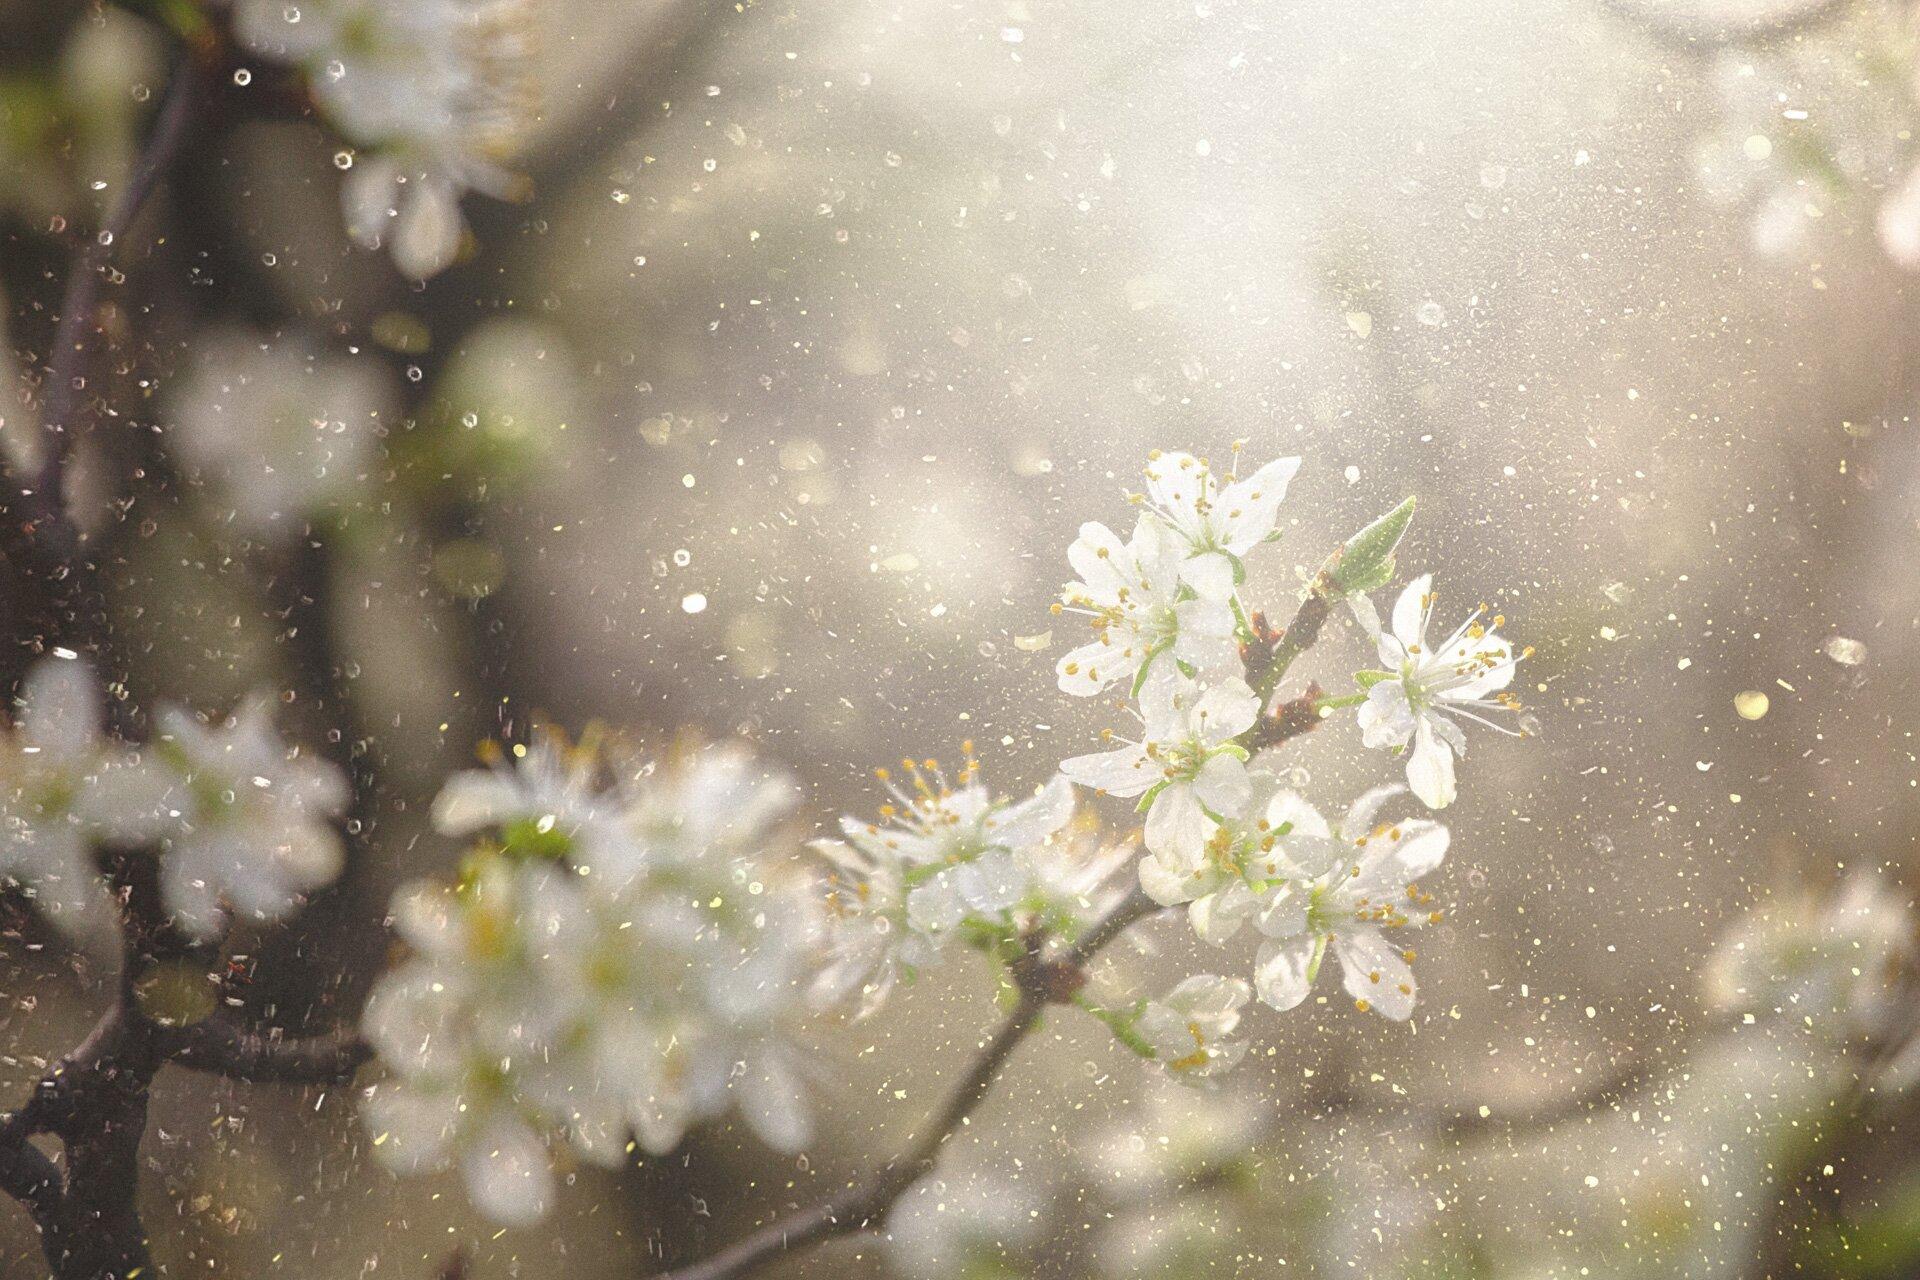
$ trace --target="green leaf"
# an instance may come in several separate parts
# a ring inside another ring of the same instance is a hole
[[[1400,505],[1371,523],[1348,540],[1327,565],[1325,574],[1336,589],[1343,594],[1373,590],[1387,584],[1394,575],[1394,553],[1409,525],[1415,509],[1415,498],[1409,497]]]
[[[1149,788],[1142,796],[1136,807],[1136,812],[1144,813],[1148,811],[1156,798],[1170,783],[1166,780],[1162,780]]]
[[[1357,685],[1363,689],[1370,689],[1375,685],[1384,681],[1397,678],[1395,673],[1377,670],[1363,670],[1355,673],[1354,678]]]

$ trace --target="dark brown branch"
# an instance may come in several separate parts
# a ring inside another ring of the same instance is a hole
[[[168,1061],[235,1080],[308,1084],[347,1082],[372,1055],[371,1047],[354,1031],[343,1030],[320,1036],[293,1038],[247,1032],[214,1018],[161,1033],[161,1049]]]
[[[874,1227],[909,1188],[936,1166],[941,1148],[993,1088],[1010,1057],[1036,1025],[1046,1006],[1069,998],[1080,983],[1066,979],[1065,971],[1083,972],[1085,965],[1129,926],[1160,908],[1137,888],[1057,957],[1047,958],[1031,950],[1032,963],[1013,968],[1020,996],[969,1066],[968,1071],[918,1138],[905,1152],[846,1191],[800,1213],[772,1222],[739,1242],[702,1261],[661,1276],[659,1280],[728,1280],[745,1274],[775,1256]]]
[[[77,435],[90,332],[101,283],[113,253],[162,177],[171,166],[185,137],[199,86],[192,56],[182,58],[157,119],[126,186],[102,227],[81,249],[68,280],[53,345],[42,417],[45,455],[30,482],[22,488],[23,512],[35,525],[49,552],[66,560],[77,551],[77,532],[66,512],[63,495],[65,471]]]

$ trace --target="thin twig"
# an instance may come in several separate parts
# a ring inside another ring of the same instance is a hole
[[[1078,984],[1059,981],[1059,969],[1081,969],[1129,926],[1160,908],[1136,888],[1056,959],[1040,962],[1048,976],[1020,980],[1018,1000],[974,1059],[967,1072],[920,1136],[905,1152],[846,1191],[800,1213],[771,1222],[743,1240],[702,1261],[661,1276],[658,1280],[725,1280],[744,1275],[772,1257],[830,1239],[872,1229],[911,1186],[935,1167],[941,1148],[991,1090],[1011,1056],[1037,1024],[1043,1010],[1058,997],[1055,993]]]
[[[1601,10],[1631,25],[1658,44],[1677,52],[1699,56],[1730,47],[1757,45],[1809,32],[1845,16],[1853,7],[1853,0],[1808,0],[1768,14],[1713,19],[1644,0],[1596,0]]]
[[[373,1055],[370,1045],[350,1028],[312,1037],[285,1038],[243,1031],[216,1018],[161,1032],[161,1051],[167,1060],[185,1067],[241,1081],[322,1084],[345,1082]]]
[[[126,186],[100,230],[84,243],[67,281],[62,311],[55,334],[43,412],[44,458],[22,494],[31,517],[44,526],[43,535],[60,543],[50,549],[65,558],[74,555],[78,535],[64,507],[64,475],[76,437],[89,334],[102,280],[115,249],[173,161],[188,132],[192,105],[198,93],[198,78],[191,54],[182,58],[157,119]]]

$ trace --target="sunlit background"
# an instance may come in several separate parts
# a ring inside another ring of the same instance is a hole
[[[1305,460],[1249,594],[1283,608],[1339,538],[1412,493],[1420,511],[1400,559],[1463,609],[1484,599],[1535,652],[1519,679],[1538,737],[1474,737],[1440,891],[1450,918],[1421,941],[1421,1007],[1405,1026],[1358,1014],[1334,989],[1290,1014],[1249,1013],[1250,1059],[1215,1092],[1174,1089],[1073,1009],[1056,1011],[888,1229],[784,1262],[792,1276],[1894,1276],[1920,1263],[1920,1175],[1908,1156],[1914,1106],[1830,999],[1749,1011],[1715,999],[1715,954],[1758,920],[1806,924],[1859,872],[1908,904],[1914,852],[1920,533],[1912,283],[1875,219],[1911,157],[1906,7],[1863,1],[1744,45],[1721,37],[1766,8],[1523,2],[1057,4],[548,0],[538,19],[541,128],[509,166],[535,179],[526,203],[469,199],[469,257],[422,287],[345,238],[333,189],[353,157],[311,121],[258,112],[236,85],[175,180],[167,215],[186,237],[124,261],[105,425],[171,448],[188,480],[131,513],[112,587],[116,633],[141,689],[220,708],[254,687],[341,687],[380,787],[355,808],[376,856],[297,925],[257,938],[261,1008],[323,1021],[355,1006],[386,952],[382,904],[403,879],[452,871],[461,849],[426,827],[426,801],[482,740],[599,722],[649,742],[743,734],[805,781],[809,827],[879,804],[872,766],[974,745],[994,786],[1022,794],[1097,741],[1112,704],[1058,693],[1052,666],[1080,635],[1050,611],[1082,521],[1123,525],[1149,448]],[[545,1224],[502,1233],[471,1212],[455,1178],[399,1181],[373,1163],[352,1094],[165,1077],[154,1101],[145,1210],[166,1275],[363,1276],[630,1276],[693,1258],[881,1161],[908,1141],[998,1016],[986,962],[965,956],[917,983],[868,1023],[818,1022],[807,1041],[820,1137],[795,1158],[724,1122],[618,1176],[579,1166]],[[0,2],[0,185],[8,438],[33,421],[65,251],[54,222],[93,220],[92,180],[119,180],[167,70],[159,28],[115,6]],[[267,482],[195,389],[258,346],[326,353],[325,394],[379,427],[324,574],[246,496]],[[0,1095],[16,1096],[92,1022],[102,985],[46,927],[15,911],[0,950]],[[1284,748],[1301,790],[1331,810],[1391,769],[1342,718]],[[1160,986],[1198,968],[1245,969],[1250,942],[1216,955],[1163,919],[1110,950],[1095,980]],[[1299,669],[1333,687],[1373,658],[1343,617]],[[6,1271],[38,1275],[38,1242],[11,1205],[0,1219]],[[321,592],[332,635],[289,634],[283,588]]]

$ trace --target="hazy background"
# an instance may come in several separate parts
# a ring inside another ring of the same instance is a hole
[[[1471,1254],[1497,1274],[1761,1274],[1790,1170],[1776,1127],[1817,1136],[1835,1068],[1809,1041],[1759,1033],[1733,1058],[1690,1057],[1709,1031],[1698,967],[1722,926],[1776,889],[1912,858],[1920,523],[1911,404],[1912,282],[1879,255],[1868,212],[1836,203],[1797,254],[1756,256],[1746,211],[1703,196],[1692,158],[1715,121],[1710,66],[1591,6],[1542,0],[1381,3],[791,3],[709,7],[552,0],[542,28],[551,148],[616,113],[628,136],[523,209],[481,215],[482,261],[419,293],[338,232],[325,137],[299,122],[233,129],[211,185],[233,254],[194,305],[351,340],[387,315],[417,316],[436,337],[419,361],[448,432],[512,442],[515,477],[461,496],[454,529],[393,528],[354,547],[329,586],[364,736],[386,768],[362,904],[459,854],[421,825],[422,801],[497,723],[475,690],[574,728],[594,718],[648,735],[746,733],[805,780],[816,820],[874,805],[871,765],[975,742],[996,786],[1023,791],[1090,744],[1111,710],[1057,693],[1051,667],[1073,636],[1046,613],[1082,520],[1122,524],[1148,448],[1305,458],[1252,596],[1278,609],[1337,539],[1411,492],[1421,503],[1402,567],[1435,569],[1444,603],[1493,602],[1535,654],[1521,680],[1543,733],[1523,743],[1474,736],[1440,890],[1451,918],[1421,943],[1422,1008],[1404,1028],[1355,1014],[1342,998],[1249,1019],[1256,1048],[1232,1095],[1257,1130],[1266,1210],[1209,1208],[1226,1252],[1199,1275],[1445,1274]],[[454,1180],[401,1184],[371,1165],[349,1097],[169,1077],[156,1094],[148,1216],[170,1275],[430,1276],[460,1246],[477,1276],[626,1275],[730,1239],[771,1208],[813,1198],[901,1144],[995,1016],[985,964],[961,958],[866,1024],[817,1034],[822,1143],[796,1163],[724,1127],[620,1180],[588,1169],[549,1223],[499,1235],[470,1214]],[[1053,1016],[948,1155],[997,1189],[1055,1199],[1036,1274],[1156,1272],[1105,1245],[1090,1144],[1139,1118],[1149,1071],[1071,1010]],[[272,673],[288,647],[215,528],[178,513],[128,553],[122,624],[156,689],[215,706]],[[84,1027],[99,996],[31,929],[4,944],[0,1092],[14,1096]],[[1285,749],[1328,809],[1392,770],[1340,720]],[[1536,1131],[1498,1124],[1643,1060],[1673,1073],[1628,1104]],[[1251,945],[1208,957],[1177,921],[1159,921],[1111,962],[1154,986],[1201,965],[1244,971]],[[631,90],[637,121],[594,100],[640,31],[682,37]],[[794,1261],[792,1275],[879,1274],[886,1248],[867,1238]],[[1299,669],[1331,684],[1371,661],[1344,620]],[[1832,1177],[1876,1205],[1903,1181],[1898,1161],[1854,1161]],[[38,1265],[23,1214],[0,1213],[7,1270]],[[149,373],[164,382],[191,341],[155,342]],[[1496,1123],[1463,1140],[1445,1130],[1486,1105]],[[1865,644],[1859,666],[1826,655],[1834,635]],[[1742,690],[1770,695],[1764,719],[1735,714]]]

